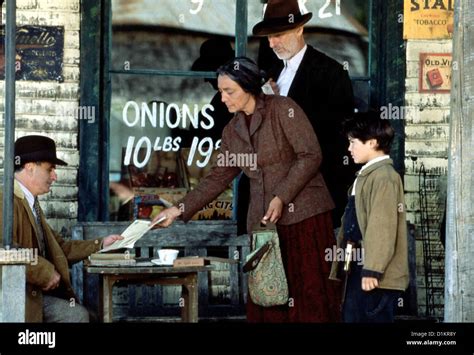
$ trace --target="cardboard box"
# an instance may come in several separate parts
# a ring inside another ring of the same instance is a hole
[[[182,267],[197,266],[201,266],[210,265],[212,261],[213,262],[233,263],[237,263],[238,261],[231,259],[216,257],[207,257],[192,256],[188,257],[183,257],[175,259],[173,263],[173,267]]]
[[[227,220],[232,219],[233,204],[231,199],[219,199],[219,198],[205,206],[205,207],[196,213],[192,218],[192,220]]]
[[[133,206],[133,215],[136,220],[137,218],[144,219],[152,219],[162,211],[163,209],[175,204],[187,194],[187,190],[184,188],[176,188],[172,189],[166,188],[134,188],[133,191],[135,195]]]

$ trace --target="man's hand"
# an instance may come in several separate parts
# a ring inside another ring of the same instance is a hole
[[[362,290],[366,291],[370,291],[378,287],[378,281],[376,278],[370,277],[363,277],[362,280]]]
[[[47,291],[55,289],[59,286],[60,281],[61,277],[59,273],[58,273],[55,269],[51,278],[47,284],[43,289],[43,291]]]
[[[281,217],[283,206],[283,201],[277,196],[275,196],[270,203],[267,211],[261,222],[266,225],[266,224],[269,219],[271,223],[276,223],[279,219]]]
[[[114,243],[115,241],[124,239],[122,236],[118,235],[108,235],[110,236],[105,237],[102,242],[103,242],[102,246],[105,248]]]
[[[173,223],[175,219],[181,215],[181,210],[174,206],[164,210],[153,219],[152,223],[162,218],[163,217],[167,217],[164,221],[159,224],[155,225],[154,228],[164,228],[168,227]]]
[[[270,78],[268,82],[270,85],[275,95],[279,95],[280,94],[278,85],[277,84],[273,79],[274,78]]]

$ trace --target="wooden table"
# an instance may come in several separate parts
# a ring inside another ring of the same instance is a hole
[[[181,316],[183,322],[198,323],[198,272],[207,272],[213,270],[213,266],[205,266],[183,267],[176,268],[169,266],[155,266],[151,263],[145,267],[142,262],[137,266],[86,266],[85,268],[88,273],[95,274],[99,274],[100,278],[99,283],[99,308],[101,319],[106,323],[112,322],[113,316],[113,305],[112,292],[114,284],[119,281],[125,281],[128,283],[134,283],[152,285],[178,285],[182,287],[182,299]]]

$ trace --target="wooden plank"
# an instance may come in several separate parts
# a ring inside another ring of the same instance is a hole
[[[183,301],[182,316],[184,322],[198,322],[198,291],[197,282],[198,278],[197,273],[201,268],[197,267],[187,269],[190,271],[177,272],[175,277],[172,272],[166,273],[156,273],[148,275],[133,272],[130,276],[123,272],[126,268],[121,268],[119,272],[107,272],[110,270],[102,268],[106,273],[101,273],[101,277],[99,298],[101,319],[106,323],[114,321],[113,312],[113,287],[116,282],[121,281],[131,284],[154,285],[158,284],[165,285],[182,286],[182,297]],[[142,316],[147,314],[148,308],[144,307],[145,312],[136,312]],[[213,268],[206,267],[208,271]]]
[[[82,80],[80,82],[80,105],[84,107],[91,107],[95,109],[96,118],[93,123],[86,120],[80,120],[79,138],[80,144],[80,167],[78,174],[79,191],[78,196],[78,221],[91,221],[100,220],[101,210],[108,210],[108,206],[103,204],[103,193],[100,182],[101,170],[101,161],[99,157],[101,137],[101,123],[100,100],[101,92],[100,88],[101,54],[101,32],[101,14],[103,10],[101,5],[104,1],[84,0],[81,4],[80,56],[80,71]]]
[[[248,244],[246,236],[236,236],[236,222],[232,221],[191,221],[186,224],[180,221],[176,221],[170,228],[152,230],[143,236],[136,244],[137,247],[148,246],[179,246],[198,247],[202,245],[211,246],[239,246]],[[83,222],[77,225],[84,227],[84,239],[88,240],[112,234],[119,234],[126,229],[130,222]]]
[[[140,250],[140,256],[144,258],[154,257],[155,256],[151,253],[150,255],[150,251],[148,245],[144,244],[141,245],[145,245],[143,247],[139,248]],[[138,244],[139,243],[135,244],[138,245]]]
[[[242,297],[241,302],[245,303],[247,302],[248,286],[248,278],[246,274],[244,274],[242,269],[244,264],[242,261],[239,266],[239,274],[241,278],[242,289],[241,292]],[[244,261],[246,257],[250,252],[250,246],[246,246],[242,247],[242,253],[241,260]]]
[[[110,133],[110,117],[112,90],[111,83],[111,76],[109,72],[111,67],[112,45],[112,1],[108,0],[106,1],[101,1],[102,5],[101,12],[101,29],[102,33],[101,40],[102,52],[100,56],[102,70],[100,77],[100,105],[97,109],[101,112],[96,120],[99,121],[99,139],[98,144],[99,162],[99,166],[98,178],[100,199],[99,214],[95,220],[109,221],[109,210],[110,190],[109,181]]]
[[[146,284],[139,284],[131,283],[127,282],[127,286],[129,297],[129,301],[128,314],[132,316],[133,316],[143,315],[143,303],[141,306],[139,300],[141,295],[143,298],[143,293],[144,289],[146,286]]]
[[[371,24],[372,28],[370,42],[370,59],[371,95],[370,106],[375,109],[391,104],[394,106],[400,106],[404,105],[405,82],[399,78],[406,78],[405,55],[405,45],[402,37],[403,27],[399,22],[399,17],[403,12],[403,0],[388,0],[386,1],[372,1],[372,9]],[[404,145],[404,120],[391,120],[391,123],[396,133],[391,151],[391,155],[394,161],[394,167],[403,177],[404,167],[404,156],[405,152]]]
[[[389,25],[398,23],[401,14],[403,14],[403,0],[391,0],[387,2],[387,17],[380,20],[386,23],[387,32],[383,35],[386,45],[386,73],[387,75],[385,84],[386,88],[386,95],[385,104],[391,103],[396,106],[401,106],[405,105],[403,96],[405,91],[405,85],[404,81],[399,79],[405,77],[406,73],[405,63],[406,51],[402,37],[403,26],[399,25]],[[403,177],[404,171],[404,161],[405,151],[404,132],[405,120],[392,120],[390,122],[396,133],[391,150],[391,156],[394,162],[394,167]]]
[[[216,255],[224,257],[237,257],[241,261],[249,251],[247,235],[236,236],[236,224],[232,221],[193,221],[186,224],[179,221],[168,229],[151,231],[137,243],[137,248],[145,251],[142,256],[148,251],[148,255],[152,255],[155,250],[164,247],[172,247],[182,250],[183,255]],[[215,271],[216,276],[228,278],[223,287],[229,288],[225,292],[229,294],[230,302],[226,303],[210,304],[209,275],[199,272],[198,285],[199,311],[201,315],[213,317],[244,316],[245,310],[243,302],[246,298],[247,287],[246,276],[242,275],[241,264],[235,264],[229,275],[221,275],[222,271]],[[140,293],[138,283],[127,284],[128,304],[116,304],[114,309],[115,319],[125,320],[130,316],[140,317],[149,315],[156,316],[177,316],[180,307],[174,307],[171,303],[178,301],[180,291],[170,290],[171,285],[163,287],[159,286],[154,287],[152,295],[148,295],[148,300],[142,299],[144,303],[137,304]],[[73,234],[77,230],[81,231],[84,239],[88,240],[110,234],[119,233],[127,227],[130,222],[82,222],[73,227]],[[97,277],[94,281],[94,274],[89,273],[84,281],[86,290],[84,294],[87,306],[95,301],[90,299],[98,293]],[[103,272],[111,273],[118,272],[123,272],[123,268],[89,268],[90,272],[98,273]],[[156,268],[152,271],[148,268],[141,268],[143,272],[154,272],[164,268]],[[147,284],[146,280],[142,280],[143,284]],[[223,251],[222,256],[219,251]]]
[[[103,319],[102,317],[104,323],[111,323],[113,320],[113,286],[115,282],[115,279],[113,275],[104,275],[103,277],[102,298],[103,306],[102,304]]]
[[[75,291],[76,295],[79,300],[80,304],[84,304],[84,293],[83,295],[84,290],[83,267],[83,261],[76,263],[72,265],[71,270],[71,279],[74,292]],[[83,240],[83,226],[78,226],[72,230],[72,240]]]
[[[209,304],[209,278],[210,273],[206,272],[200,272],[198,275],[198,280],[197,282],[198,286],[199,310],[201,314],[206,311]],[[185,255],[188,256],[198,255],[199,256],[207,256],[207,248],[189,248],[189,247],[185,249]]]
[[[238,270],[239,265],[237,264],[231,264],[230,267],[230,295],[231,303],[234,304],[239,304],[240,287],[239,286],[239,268]],[[229,251],[228,258],[233,258],[239,251],[237,247],[229,247]]]
[[[143,279],[149,278],[148,274],[154,274],[158,275],[162,274],[179,276],[181,274],[189,272],[211,271],[215,269],[213,265],[207,265],[205,266],[190,266],[186,267],[174,268],[172,266],[154,267],[128,266],[115,267],[101,266],[87,266],[86,268],[88,273],[105,275],[107,274],[111,275],[118,274],[132,274],[136,279],[138,274],[142,275]]]
[[[457,71],[453,66],[452,77],[451,108],[451,137],[449,149],[448,192],[445,269],[445,303],[444,314],[446,322],[474,322],[474,269],[472,265],[472,256],[474,252],[474,177],[472,173],[474,169],[474,161],[471,156],[474,146],[474,40],[474,8],[470,1],[455,1],[455,23],[453,42],[453,61],[457,66]]]
[[[408,300],[408,307],[409,314],[414,315],[418,315],[417,289],[416,284],[417,273],[416,275],[416,243],[415,226],[408,223],[407,224],[408,251],[409,267],[409,274],[410,278],[409,283],[409,287],[406,292],[406,296]]]
[[[159,285],[155,285],[154,288],[154,295],[155,303],[157,308],[161,308],[163,303],[163,294],[162,292],[163,288]]]
[[[0,265],[0,273],[1,277],[0,290],[0,322],[25,322],[26,312],[25,314],[26,295],[25,293],[26,277],[25,265]]]
[[[198,323],[198,298],[197,275],[193,274],[186,276],[186,280],[183,286],[183,292],[186,296],[187,300],[185,298],[185,307],[183,307],[183,311],[187,318],[182,317],[184,322]]]

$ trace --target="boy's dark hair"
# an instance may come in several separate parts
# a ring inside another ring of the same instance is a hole
[[[394,131],[390,124],[389,120],[382,119],[379,111],[369,111],[367,112],[363,112],[357,113],[351,118],[343,122],[343,134],[348,137],[358,139],[364,143],[371,139],[376,139],[378,144],[377,150],[380,150],[387,154],[390,152],[390,148],[394,137]]]

